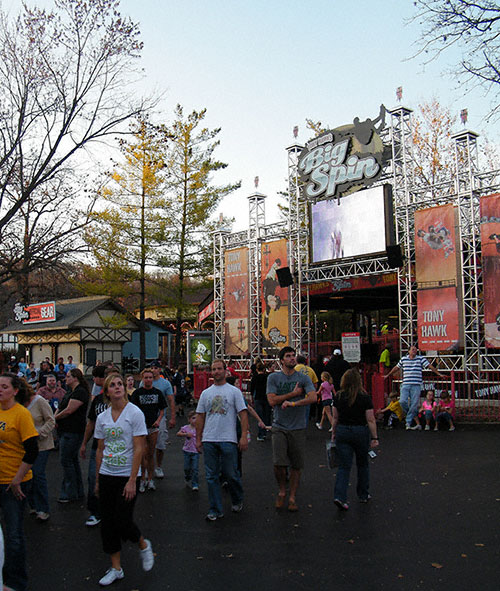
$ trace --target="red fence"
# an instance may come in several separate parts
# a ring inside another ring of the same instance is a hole
[[[437,400],[443,391],[449,392],[455,402],[455,414],[458,420],[485,422],[495,422],[500,421],[500,371],[485,371],[475,375],[469,372],[452,370],[445,379],[438,378],[431,372],[424,372],[424,384],[422,395],[428,390],[434,390]],[[364,388],[371,394],[375,408],[382,408],[386,403],[388,393],[393,389],[399,391],[400,380],[391,378],[384,380],[377,364],[360,364]],[[210,372],[194,371],[194,398],[198,399],[202,391],[212,383]],[[246,394],[249,380],[248,372],[238,371],[239,375],[235,385]]]
[[[476,375],[470,372],[452,370],[444,380],[429,372],[424,373],[424,383],[422,397],[427,390],[434,390],[437,400],[443,391],[448,391],[455,402],[455,413],[457,418],[466,421],[472,421],[491,422],[500,421],[500,371],[483,371]],[[384,380],[380,374],[373,372],[371,376],[371,392],[375,407],[380,409],[380,402],[391,388],[399,390],[400,380]]]

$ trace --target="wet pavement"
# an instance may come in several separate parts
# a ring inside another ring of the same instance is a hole
[[[270,442],[252,442],[243,459],[244,508],[242,514],[231,513],[229,494],[225,497],[225,517],[215,522],[204,521],[208,506],[202,461],[200,465],[200,492],[194,492],[184,486],[182,442],[173,429],[164,464],[166,478],[157,482],[157,491],[141,494],[136,507],[136,520],[146,538],[151,539],[157,559],[153,571],[143,573],[136,548],[127,542],[121,558],[126,577],[109,587],[117,591],[147,590],[205,591],[302,590],[306,589],[365,590],[498,589],[499,562],[500,484],[499,473],[500,426],[458,426],[454,433],[434,432],[379,431],[381,442],[377,457],[370,461],[372,501],[365,505],[356,502],[354,469],[351,478],[349,511],[341,512],[332,504],[334,473],[325,466],[325,444],[329,433],[317,430],[311,421],[307,438],[306,465],[297,499],[300,512],[276,511],[274,504],[276,489],[272,468]],[[48,522],[40,523],[26,516],[31,590],[98,590],[98,580],[110,565],[101,548],[99,527],[89,528],[84,525],[88,514],[84,504],[58,505],[57,494],[61,472],[56,451],[49,458],[48,472],[52,514]]]

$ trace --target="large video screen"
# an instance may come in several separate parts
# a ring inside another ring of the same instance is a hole
[[[386,250],[386,218],[390,237],[390,230],[393,223],[390,191],[382,186],[363,190],[341,198],[339,204],[336,200],[319,202],[311,206],[312,244],[311,261],[315,263],[381,252]],[[389,237],[389,243],[393,242]]]

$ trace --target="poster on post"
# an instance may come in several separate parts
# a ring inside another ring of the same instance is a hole
[[[262,350],[265,355],[276,355],[280,349],[289,344],[289,287],[280,287],[276,273],[277,269],[287,266],[287,240],[284,239],[265,243],[261,245],[261,294],[262,328],[261,334]]]
[[[420,287],[426,287],[444,282],[453,282],[456,286],[457,274],[456,220],[456,208],[451,204],[415,211],[415,252],[416,280]]]
[[[458,303],[456,293],[457,287],[451,287],[417,290],[417,312],[418,340],[419,348],[423,351],[450,351],[457,350],[460,342]]]
[[[249,351],[249,335],[248,328],[249,324],[248,273],[248,247],[233,249],[225,251],[225,288],[224,295],[225,317],[225,355],[246,355]]]
[[[189,331],[187,334],[187,373],[192,373],[195,367],[199,368],[204,367],[209,368],[213,360],[213,347],[214,337],[213,332],[207,331]]]
[[[342,353],[345,361],[352,363],[357,363],[361,361],[361,349],[360,332],[349,332],[347,333],[342,333],[341,337],[342,347]]]

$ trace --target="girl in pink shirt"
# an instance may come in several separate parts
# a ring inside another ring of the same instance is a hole
[[[322,384],[317,392],[318,397],[321,397],[321,404],[323,408],[320,422],[316,423],[316,427],[321,430],[323,429],[323,425],[326,416],[332,426],[333,420],[331,408],[333,396],[336,393],[333,385],[333,380],[331,376],[328,372],[325,371],[321,373]]]
[[[426,391],[426,397],[421,406],[418,415],[415,419],[418,429],[421,430],[421,421],[425,418],[425,429],[426,431],[430,430],[431,426],[431,422],[435,422],[435,416],[437,409],[438,405],[434,398],[434,391]]]

